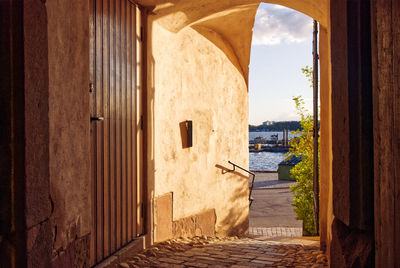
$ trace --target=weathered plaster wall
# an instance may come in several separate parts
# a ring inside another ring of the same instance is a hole
[[[46,2],[48,18],[49,90],[49,118],[50,192],[53,204],[53,211],[51,217],[51,226],[53,233],[53,257],[59,254],[63,255],[72,242],[90,233],[91,221],[91,180],[90,176],[89,103],[89,1],[71,0],[54,0]],[[89,246],[87,238],[81,238],[77,244],[79,248],[84,248]],[[84,250],[80,249],[81,254],[88,254]]]
[[[332,92],[331,85],[331,67],[330,60],[331,56],[330,45],[330,28],[320,26],[319,30],[320,44],[319,48],[320,66],[320,109],[321,107],[320,116],[320,236],[321,246],[323,250],[328,246],[331,239],[331,227],[333,215],[332,206],[332,126],[332,109],[331,96]]]
[[[33,1],[24,1],[24,32],[25,104],[25,167],[26,176],[25,219],[27,231],[27,265],[30,267],[36,267],[43,266],[50,261],[50,257],[52,241],[50,221],[51,209],[51,202],[49,182],[49,120],[48,113],[49,109],[48,102],[49,97],[48,60],[47,17],[45,4],[38,0]]]
[[[173,192],[173,221],[196,214],[208,209],[216,209],[216,232],[220,235],[243,233],[247,230],[248,220],[248,177],[244,174],[226,173],[226,168],[230,168],[228,159],[242,166],[248,166],[248,102],[246,81],[222,50],[192,28],[186,28],[177,33],[172,33],[154,22],[149,24],[149,36],[151,43],[148,53],[149,66],[148,95],[148,106],[154,109],[151,116],[154,135],[154,170],[149,170],[148,174],[154,172],[154,197]],[[180,123],[186,120],[193,120],[193,148],[182,148]],[[221,47],[225,41],[217,32],[207,29],[208,33]]]
[[[165,61],[182,62],[178,55],[183,53],[181,44],[168,41],[172,38],[190,40],[187,34],[187,27],[191,27],[225,53],[226,57],[247,82],[252,29],[255,13],[260,1],[191,1],[163,3],[162,1],[148,1],[144,0],[139,2],[152,8],[152,20],[167,30],[163,36],[161,28],[153,27],[149,43],[152,47],[152,51],[162,51]],[[331,122],[330,75],[330,52],[329,1],[274,1],[264,1],[279,4],[293,8],[315,18],[320,22],[322,31],[321,50],[321,100],[323,104],[321,112],[321,132],[323,136],[321,140],[321,202],[321,242],[324,247],[329,242],[332,218],[332,196],[331,192],[332,160]],[[148,101],[149,106],[148,113],[152,115],[155,134],[150,145],[154,145],[152,153],[154,157],[149,159],[155,162],[154,167],[156,171],[155,177],[151,181],[155,182],[155,196],[169,191],[168,187],[160,185],[165,191],[158,192],[159,185],[157,162],[158,151],[164,151],[164,162],[168,162],[171,169],[175,168],[170,162],[175,159],[184,162],[183,154],[177,155],[176,149],[170,153],[166,141],[161,147],[158,145],[157,132],[159,120],[157,109],[163,110],[159,105],[157,94],[159,86],[157,84],[160,79],[164,79],[163,88],[166,94],[160,96],[164,101],[173,98],[166,106],[170,107],[177,103],[175,91],[179,90],[177,95],[186,97],[180,107],[192,101],[183,94],[193,94],[192,86],[188,93],[179,77],[183,72],[174,66],[164,68],[168,72],[156,67],[164,65],[154,52],[149,57],[149,63],[155,64],[155,68],[149,67],[150,76],[149,85],[155,92],[154,96]],[[180,187],[174,176],[180,171],[174,171],[161,183],[167,185],[171,179],[176,188]],[[183,117],[180,109],[174,108],[176,114],[182,116],[181,121],[192,118]],[[203,54],[196,53],[186,56],[192,59],[196,54],[196,61]],[[186,72],[188,71],[186,64],[177,64]],[[199,68],[195,74],[204,75],[203,69]],[[182,209],[182,216],[187,216],[185,205]],[[214,54],[207,53],[204,57],[215,58]],[[179,138],[178,127],[176,127],[175,139]],[[159,78],[175,72],[170,78]],[[176,118],[169,113],[166,118]],[[199,88],[201,83],[193,81]],[[199,114],[208,115],[203,110]],[[196,98],[197,103],[200,104],[200,99]],[[163,126],[163,134],[167,127]],[[160,41],[160,45],[153,44]],[[180,165],[178,170],[184,168]],[[174,55],[172,60],[169,55]],[[175,90],[167,90],[171,87]],[[185,63],[188,59],[183,59]],[[179,202],[180,207],[183,202]],[[174,207],[174,211],[179,209]]]
[[[254,0],[241,0],[221,1],[207,0],[185,1],[172,0],[167,3],[162,0],[138,0],[139,3],[152,9],[153,18],[161,25],[170,31],[175,33],[188,26],[199,25],[205,25],[221,34],[229,43],[232,48],[233,48],[240,66],[239,70],[243,72],[245,80],[247,81],[249,68],[251,39],[255,13],[260,2],[264,2],[278,4],[297,10],[314,18],[320,22],[323,26],[327,26],[328,20],[329,0],[300,0],[270,0],[266,1]]]
[[[177,22],[177,31],[168,31],[165,23],[161,26],[152,21],[158,18],[156,13],[150,22],[148,65],[148,164],[149,185],[153,197],[173,192],[172,221],[182,222],[196,215],[215,209],[217,234],[229,234],[228,229],[245,223],[248,215],[247,178],[239,173],[226,173],[227,159],[247,166],[247,99],[246,76],[243,71],[248,60],[239,59],[250,55],[238,51],[248,46],[236,46],[233,42],[250,42],[247,37],[251,27],[245,23],[231,26],[244,30],[243,40],[229,36],[238,32],[213,27],[214,13],[234,14],[235,1],[143,1],[150,3],[165,3],[155,8],[170,10],[159,15],[161,19],[175,12],[183,21],[167,19],[170,23]],[[18,65],[7,70],[16,85],[7,85],[5,106],[10,109],[6,112],[6,136],[1,139],[2,149],[10,144],[18,155],[7,155],[17,165],[10,168],[6,160],[4,173],[17,185],[11,186],[7,182],[1,187],[14,187],[16,192],[5,191],[7,195],[19,194],[26,205],[13,204],[11,208],[26,208],[27,254],[35,250],[32,266],[48,266],[49,239],[55,255],[54,266],[79,266],[87,260],[90,227],[89,118],[88,100],[89,66],[88,1],[24,1],[23,12],[14,14],[24,15],[24,48],[11,45],[24,51],[24,59],[7,59]],[[352,53],[352,62],[347,59],[348,46],[361,54],[369,52],[353,34],[359,34],[352,17],[369,18],[368,2],[340,0],[331,3],[333,24],[326,23],[328,32],[321,31],[321,44],[327,40],[331,47],[331,53],[321,55],[321,103],[329,105],[321,110],[321,152],[327,152],[321,160],[321,194],[325,193],[324,222],[328,228],[325,238],[329,247],[331,236],[336,236],[336,256],[348,259],[340,260],[352,265],[371,264],[369,252],[373,252],[370,227],[362,221],[372,212],[359,210],[364,204],[350,195],[364,193],[361,188],[348,187],[357,182],[349,173],[351,161],[356,162],[359,152],[351,153],[350,139],[358,136],[352,135],[349,126],[358,110],[351,106],[348,94],[360,89],[356,79],[348,79],[350,69],[357,65],[357,53]],[[378,266],[394,266],[399,263],[395,255],[398,244],[399,207],[395,204],[399,191],[397,180],[398,168],[398,88],[396,74],[398,57],[396,52],[399,7],[395,0],[373,1],[374,113],[374,147],[380,153],[375,155],[375,242]],[[294,1],[283,2],[318,19],[329,1],[310,0]],[[194,148],[182,148],[179,124],[188,118],[194,121]],[[2,242],[13,238],[6,226],[2,226]],[[362,10],[345,14],[347,8],[363,2]],[[251,11],[256,1],[247,1],[246,8]],[[335,205],[335,220],[332,225],[332,201]],[[17,133],[11,133],[10,121],[15,124]],[[351,98],[365,97],[361,90]],[[22,43],[22,37],[13,33],[16,41]],[[349,32],[344,31],[350,24],[353,28]],[[48,48],[48,62],[46,66],[46,52]],[[336,232],[329,232],[330,225]],[[347,38],[355,41],[347,44]],[[368,202],[372,196],[365,196]]]
[[[206,17],[231,10],[239,10],[246,8],[250,5],[258,4],[261,2],[277,4],[297,10],[307,15],[316,19],[326,27],[328,20],[326,16],[329,6],[330,0],[270,0],[232,0],[228,1],[200,0],[183,1],[179,0],[171,0],[167,1],[163,0],[137,0],[141,5],[149,7],[154,7],[153,11],[162,25],[171,31],[176,32],[182,28]]]

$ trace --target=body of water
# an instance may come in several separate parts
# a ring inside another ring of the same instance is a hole
[[[254,153],[250,153],[249,156],[249,164],[250,170],[253,170],[258,171],[256,170],[263,171],[267,170],[270,171],[277,171],[279,163],[284,160],[284,153],[266,152],[258,152]]]
[[[266,171],[264,170],[273,171],[277,171],[279,163],[284,160],[284,153],[272,152],[257,152],[255,153],[249,153],[249,164],[250,170],[261,171]],[[283,132],[249,132],[249,141],[253,140],[257,137],[263,137],[269,140],[272,135],[278,134],[278,138],[281,140],[283,137]],[[289,140],[295,136],[289,133]]]

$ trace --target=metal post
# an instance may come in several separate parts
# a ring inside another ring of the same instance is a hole
[[[284,148],[286,139],[285,137],[286,133],[286,129],[283,129],[283,134],[282,145]]]
[[[318,22],[314,19],[313,43],[313,181],[314,203],[314,216],[315,230],[318,236],[319,232],[319,174],[318,139],[319,135],[318,116],[318,79],[319,81],[318,72],[319,74],[318,65],[319,56],[318,53]]]
[[[286,132],[286,146],[289,146],[289,129],[287,129]]]

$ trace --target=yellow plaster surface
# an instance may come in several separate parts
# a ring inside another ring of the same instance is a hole
[[[207,209],[215,208],[217,217],[216,230],[218,234],[227,234],[247,221],[248,214],[247,187],[247,179],[237,174],[225,173],[219,167],[229,167],[226,161],[230,160],[244,166],[248,166],[248,103],[247,88],[252,32],[255,16],[260,0],[232,0],[228,1],[198,0],[194,1],[184,0],[139,0],[138,2],[149,10],[148,41],[148,112],[151,119],[148,130],[150,134],[149,144],[150,152],[148,173],[154,186],[154,197],[159,196],[168,192],[174,192],[173,209],[174,220],[196,214]],[[332,211],[331,188],[332,143],[331,138],[331,108],[330,49],[329,0],[271,0],[263,2],[279,4],[302,12],[318,20],[323,30],[321,57],[321,147],[321,211],[321,243],[330,243],[330,224]],[[194,132],[193,148],[182,149],[179,124],[186,120],[193,120]]]
[[[185,0],[171,0],[167,1],[159,0],[138,0],[139,3],[151,9],[151,13],[154,20],[168,30],[176,33],[188,26],[193,26],[200,25],[211,29],[221,34],[234,50],[235,54],[240,65],[240,69],[244,78],[247,82],[250,56],[251,41],[255,15],[260,2],[279,4],[299,11],[319,21],[323,26],[327,26],[328,22],[329,0],[271,0],[267,1],[251,0],[232,0],[228,1],[200,0],[193,1]]]
[[[155,197],[173,191],[173,216],[175,220],[195,214],[207,209],[215,208],[217,217],[216,230],[219,234],[231,232],[244,224],[247,226],[248,216],[248,176],[226,173],[220,167],[230,167],[228,160],[248,167],[248,108],[247,87],[242,75],[222,50],[192,28],[186,28],[178,33],[172,33],[154,22],[151,29],[152,35],[152,49],[148,52],[153,66],[149,66],[153,78],[149,81],[154,103],[154,185]],[[179,124],[186,120],[193,120],[193,148],[182,148],[182,143]],[[214,33],[214,38],[222,47],[224,43],[223,38]]]
[[[321,97],[320,101],[321,109],[320,118],[321,116],[320,129],[320,229],[321,245],[329,247],[328,241],[331,241],[331,225],[333,220],[332,199],[332,162],[333,158],[332,153],[332,108],[331,97],[332,93],[331,82],[331,66],[330,59],[331,55],[330,48],[330,40],[329,29],[320,26],[320,77]],[[329,250],[325,251],[329,254]]]

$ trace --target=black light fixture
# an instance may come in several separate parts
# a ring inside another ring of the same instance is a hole
[[[193,145],[193,122],[191,120],[187,120],[186,123],[187,139],[187,147],[192,147]]]
[[[180,129],[181,138],[182,142],[182,147],[183,149],[188,148],[193,146],[193,124],[192,120],[187,120],[179,123]]]

